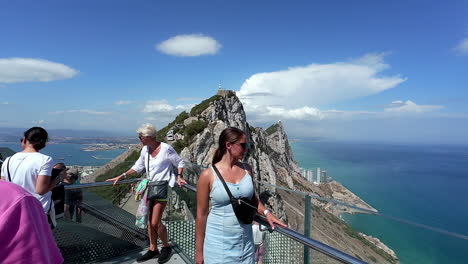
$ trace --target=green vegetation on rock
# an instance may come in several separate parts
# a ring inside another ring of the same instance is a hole
[[[206,121],[200,120],[196,120],[198,121],[193,121],[192,123],[185,127],[184,132],[185,137],[187,137],[187,141],[190,142],[194,136],[201,132],[207,127],[208,123]]]
[[[196,116],[200,114],[209,107],[210,103],[217,100],[221,98],[219,95],[215,95],[211,97],[210,98],[203,101],[199,104],[195,106],[191,109],[190,116]]]
[[[366,239],[344,222],[343,223],[345,226],[344,225],[343,229],[347,235],[348,235],[359,240],[364,244],[368,246],[375,252],[381,256],[386,260],[391,263],[397,263],[397,261],[390,255],[389,254]],[[370,258],[371,256],[368,257],[373,261],[375,262],[378,261],[374,258]]]
[[[273,125],[266,129],[265,131],[267,135],[270,135],[276,132],[279,125],[277,124],[273,124]]]
[[[182,111],[174,120],[175,121],[173,121],[163,128],[157,131],[158,138],[159,140],[164,141],[166,135],[170,128],[171,128],[177,124],[183,124],[183,121],[189,117],[188,113],[186,111]],[[174,133],[176,132],[178,131],[174,131]]]

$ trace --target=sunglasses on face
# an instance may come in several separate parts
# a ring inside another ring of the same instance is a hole
[[[237,143],[235,144],[239,144],[244,150],[248,148],[249,148],[250,144],[249,146],[249,143],[245,142],[243,143]]]

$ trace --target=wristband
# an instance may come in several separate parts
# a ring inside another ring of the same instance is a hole
[[[123,176],[124,179],[127,178],[127,174],[125,172],[120,176]]]
[[[264,210],[263,214],[264,212],[264,216],[265,216],[269,213],[271,213],[271,211],[267,209],[265,210]]]

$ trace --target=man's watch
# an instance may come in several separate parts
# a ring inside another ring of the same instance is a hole
[[[127,178],[127,174],[125,172],[120,175],[123,176],[124,179]]]
[[[264,216],[267,216],[268,213],[271,213],[271,211],[267,209],[265,210],[264,210],[263,214],[264,212]]]

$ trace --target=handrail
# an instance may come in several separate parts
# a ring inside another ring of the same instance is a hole
[[[64,185],[64,187],[66,190],[73,189],[78,189],[95,187],[110,186],[115,184],[112,182],[102,181],[104,182],[96,182],[92,183],[80,184]],[[142,178],[137,178],[133,179],[131,179],[119,181],[114,185],[126,184],[131,183],[138,182],[142,180]]]
[[[275,229],[271,229],[270,225],[263,216],[257,214],[255,220],[261,224],[265,226],[270,227],[270,230],[276,231],[304,245],[343,263],[352,264],[366,264],[366,263],[345,253],[327,245],[318,241],[307,237],[289,228],[277,226],[275,226]],[[107,182],[99,182],[83,184],[65,185],[65,189],[78,189],[95,187],[110,186],[115,184],[112,182]],[[121,222],[109,215],[104,213],[89,205],[86,205],[103,215],[115,221],[120,224],[125,226],[129,228],[128,225]],[[118,181],[116,184],[125,184],[137,182],[143,180],[140,178]],[[180,186],[196,193],[197,187],[190,184],[184,184],[186,185]],[[143,234],[141,231],[131,228],[132,230],[136,231],[141,234]]]
[[[352,205],[339,201],[332,199],[326,198],[313,194],[306,192],[294,190],[284,187],[272,184],[264,181],[254,180],[256,182],[262,184],[271,186],[275,188],[284,190],[289,192],[298,194],[306,196],[310,196],[310,197],[315,199],[338,204],[345,206],[362,211],[363,211],[370,214],[378,214],[378,212]]]
[[[365,262],[345,253],[327,245],[311,238],[305,236],[289,228],[277,226],[272,230],[269,224],[263,216],[256,214],[255,221],[256,221],[265,226],[270,227],[269,230],[278,232],[296,241],[317,251],[343,263],[352,264],[367,264]],[[196,186],[186,184],[186,185],[181,186],[189,190],[196,192]]]
[[[369,214],[386,218],[399,222],[410,225],[429,230],[435,232],[465,240],[468,240],[468,236],[466,235],[460,234],[442,229],[443,228],[438,228],[423,224],[411,221],[396,217],[391,216],[378,212],[352,205],[342,202],[331,199],[326,198],[316,195],[305,192],[294,190],[289,189],[285,187],[274,185],[270,183],[262,181],[254,180],[255,182],[266,185],[293,193],[295,193],[306,196],[307,195],[315,199],[330,202],[341,205],[358,210],[363,211]]]
[[[334,203],[338,204],[359,210],[363,211],[370,214],[386,218],[399,222],[414,226],[453,237],[459,238],[464,240],[468,240],[468,235],[459,234],[457,233],[423,224],[391,216],[356,206],[351,205],[346,203],[322,197],[309,193],[290,189],[263,181],[253,180],[256,182],[262,184],[267,185],[290,192],[295,193],[302,195],[306,195],[310,196],[315,199]],[[113,182],[100,182],[81,184],[66,185],[64,186],[66,190],[71,189],[76,189],[107,186],[113,185]],[[123,180],[116,183],[115,185],[132,183],[137,182],[142,180],[144,178],[137,178],[133,179]],[[183,185],[183,187],[196,192],[196,187],[186,184],[188,185]]]
[[[317,251],[343,263],[358,264],[364,264],[367,263],[336,249],[318,241],[305,236],[289,228],[279,226],[275,226],[274,230],[268,229],[271,231],[276,231],[292,239]],[[255,220],[262,225],[266,226],[270,226],[266,220],[264,216],[257,214]]]
[[[356,206],[332,199],[321,197],[317,195],[306,192],[295,190],[280,186],[269,183],[264,181],[255,180],[253,181],[262,184],[267,185],[275,188],[284,190],[289,192],[311,197],[315,199],[333,203],[342,205],[351,208],[362,211],[369,214],[382,217],[413,226],[429,230],[435,232],[453,237],[460,238],[458,239],[468,240],[468,235],[460,234],[439,228],[433,227],[428,225],[422,224],[404,219],[384,214],[377,211],[373,211],[368,209]]]
[[[306,196],[307,195],[315,199],[338,204],[345,206],[365,212],[371,214],[378,214],[378,212],[356,206],[339,201],[332,199],[321,197],[317,195],[306,192],[295,190],[294,190],[284,187],[272,184],[264,181],[256,180],[254,178],[254,182],[266,185],[268,185],[275,188],[285,190],[289,192],[298,194]],[[208,167],[193,163],[189,163],[191,164],[202,168],[208,168]]]

